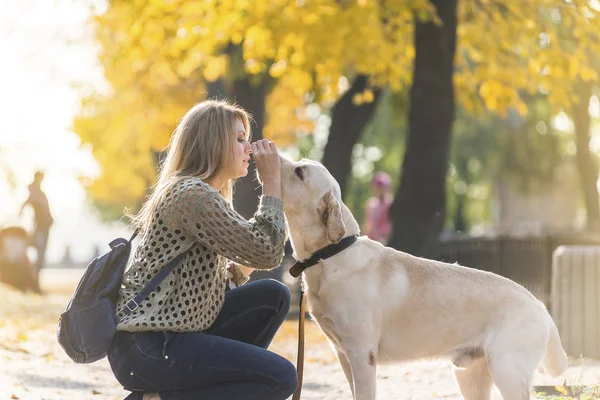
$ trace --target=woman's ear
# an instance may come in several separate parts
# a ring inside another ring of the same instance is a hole
[[[327,235],[329,240],[334,243],[338,243],[346,234],[346,228],[342,218],[341,208],[340,204],[331,191],[328,191],[320,200],[317,210],[321,220],[326,227]]]

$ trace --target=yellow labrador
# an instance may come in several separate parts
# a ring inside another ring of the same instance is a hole
[[[540,363],[545,373],[557,377],[566,369],[567,361],[556,327],[543,304],[522,286],[496,274],[417,257],[392,249],[361,235],[354,244],[337,254],[305,270],[304,274],[309,310],[331,344],[343,369],[355,400],[374,400],[376,391],[376,364],[436,358],[446,358],[454,364],[454,375],[465,400],[486,400],[490,398],[492,384],[496,385],[505,400],[529,400],[533,374]],[[286,216],[295,257],[300,260],[309,259],[314,252],[347,236],[359,234],[359,226],[348,208],[342,203],[338,184],[322,164],[308,160],[293,162],[281,158],[282,189]]]

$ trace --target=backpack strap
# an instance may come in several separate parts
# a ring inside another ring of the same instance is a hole
[[[129,238],[129,243],[131,244],[138,234],[138,230],[135,230],[130,239]]]
[[[115,314],[115,318],[118,323],[121,319],[121,317],[129,315],[132,312],[139,307],[139,303],[143,301],[173,270],[183,259],[188,251],[186,250],[177,256],[161,269],[157,275],[153,277],[135,297],[127,302],[124,307]],[[133,237],[135,237],[136,233],[135,232]]]

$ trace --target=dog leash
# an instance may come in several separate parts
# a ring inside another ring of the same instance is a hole
[[[301,395],[303,380],[304,354],[304,350],[305,332],[304,333],[305,311],[306,299],[304,294],[304,290],[301,283],[299,307],[298,332],[298,340],[297,363],[297,375],[298,385],[296,390],[293,395],[292,400],[299,400]]]
[[[317,251],[308,259],[302,262],[298,260],[290,269],[289,272],[294,278],[298,277],[308,268],[315,265],[321,261],[329,258],[339,253],[357,241],[358,235],[352,235],[342,239],[337,243],[333,243]],[[305,312],[306,300],[304,292],[304,288],[301,281],[300,288],[300,292],[298,328],[298,341],[297,364],[297,368],[298,386],[291,400],[299,400],[301,394],[303,377],[304,357],[304,348],[305,334],[304,330],[305,320]]]

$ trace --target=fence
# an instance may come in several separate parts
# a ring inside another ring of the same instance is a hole
[[[456,236],[441,238],[438,243],[435,258],[447,262],[457,262],[461,265],[482,270],[493,272],[515,281],[524,286],[549,307],[551,302],[552,272],[552,256],[555,249],[562,245],[600,245],[600,238],[596,237],[580,235],[549,235],[539,236],[525,236],[521,237],[507,236],[480,237]]]

